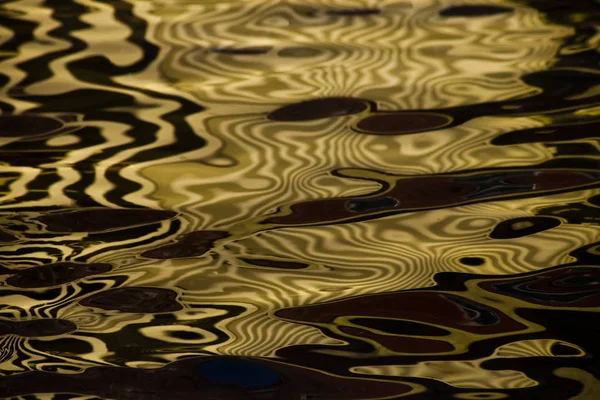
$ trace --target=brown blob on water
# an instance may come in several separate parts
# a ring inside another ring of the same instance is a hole
[[[35,136],[53,132],[63,127],[63,123],[57,119],[49,117],[37,115],[0,115],[0,137],[12,137]]]
[[[439,129],[449,125],[454,120],[451,116],[443,114],[424,112],[404,112],[402,113],[380,113],[371,115],[361,120],[356,124],[355,129],[359,132],[367,134],[386,135],[397,135],[417,133]]]
[[[227,47],[223,48],[214,48],[210,50],[214,53],[226,55],[260,55],[268,53],[271,49],[271,47],[265,46],[258,46],[256,47],[245,47],[231,48]]]
[[[111,270],[111,265],[100,263],[87,264],[64,262],[45,265],[34,267],[24,270],[13,270],[14,275],[7,280],[8,285],[24,288],[35,288],[51,286],[63,284],[70,282],[92,275],[104,273]]]
[[[560,225],[561,221],[558,218],[537,216],[539,217],[526,217],[516,218],[500,222],[493,230],[490,234],[490,237],[494,239],[509,239],[518,238],[531,235],[554,228]]]
[[[98,232],[115,229],[120,229],[140,225],[155,223],[175,217],[177,213],[170,211],[146,209],[86,209],[77,211],[49,214],[37,218],[37,220],[45,225],[48,231],[55,232]]]
[[[177,293],[168,289],[147,287],[126,287],[106,290],[87,297],[79,302],[82,306],[99,308],[107,310],[117,310],[125,312],[138,313],[151,313],[172,312],[180,310],[184,307],[176,301]]]
[[[390,350],[398,352],[414,354],[425,353],[445,353],[453,351],[455,348],[451,343],[441,340],[418,338],[379,334],[354,327],[343,326],[339,328],[341,332],[358,337],[362,339],[370,339]]]
[[[76,325],[68,320],[56,319],[37,319],[39,320],[19,321],[0,320],[0,336],[8,334],[13,334],[25,337],[36,337],[61,335],[76,330]]]
[[[256,259],[242,258],[241,260],[249,264],[264,267],[280,269],[303,269],[308,267],[308,265],[303,263],[266,259]]]
[[[270,113],[267,118],[273,121],[285,121],[290,122],[315,120],[325,118],[335,117],[355,114],[368,110],[371,104],[367,101],[362,99],[346,97],[330,97],[326,98],[322,98],[305,101],[284,106]]]
[[[168,259],[194,257],[201,256],[212,248],[215,241],[226,238],[229,234],[223,231],[195,231],[184,235],[175,243],[159,247],[142,253],[143,257],[158,259]]]
[[[18,238],[4,231],[0,230],[0,243],[8,243],[13,242],[18,240]]]
[[[458,329],[478,334],[494,334],[521,330],[526,327],[500,311],[458,295],[432,292],[395,292],[397,293],[370,295],[347,299],[328,303],[284,309],[276,312],[275,316],[298,322],[305,323],[331,323],[337,318],[344,316],[353,316],[365,318],[394,318]]]

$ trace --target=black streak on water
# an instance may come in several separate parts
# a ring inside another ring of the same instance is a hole
[[[262,55],[268,53],[272,48],[267,46],[263,46],[261,47],[241,47],[235,48],[231,47],[217,48],[210,49],[213,53],[225,55]]]
[[[367,101],[362,99],[345,97],[329,97],[305,101],[284,106],[270,113],[267,118],[273,121],[283,121],[290,122],[307,121],[356,114],[364,111],[370,108],[371,104]]]
[[[125,287],[120,288],[105,290],[85,298],[79,302],[82,306],[99,308],[107,310],[116,310],[133,313],[151,313],[172,312],[180,310],[184,307],[176,301],[177,293],[168,289],[148,287]]]
[[[112,269],[111,265],[102,263],[81,264],[81,263],[64,262],[39,266],[26,269],[14,270],[9,270],[3,267],[0,274],[9,274],[14,275],[8,278],[6,282],[11,286],[25,288],[36,288],[52,286],[64,284],[89,276],[108,272]]]
[[[374,8],[357,8],[355,9],[335,9],[327,10],[326,13],[331,16],[335,16],[344,17],[342,16],[351,17],[357,17],[362,16],[377,15],[381,13],[381,10]]]

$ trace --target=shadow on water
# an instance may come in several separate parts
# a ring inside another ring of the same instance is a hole
[[[597,399],[600,375],[597,319],[600,308],[600,180],[598,130],[600,123],[600,5],[593,1],[535,0],[494,1],[236,1],[84,0],[75,2],[10,0],[0,6],[0,397],[19,399],[357,399]]]

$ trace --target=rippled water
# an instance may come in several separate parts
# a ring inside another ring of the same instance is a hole
[[[208,0],[6,0],[0,3],[0,397],[14,399],[226,399],[281,400],[470,399],[557,399],[592,400],[600,398],[599,322],[600,300],[600,144],[600,4],[592,0],[379,0],[212,1]]]

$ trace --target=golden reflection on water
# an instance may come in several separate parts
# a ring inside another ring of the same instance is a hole
[[[194,393],[179,383],[143,387],[162,371],[205,390],[205,398],[428,398],[551,398],[595,399],[598,377],[592,363],[596,349],[583,330],[598,313],[598,147],[596,135],[598,110],[597,34],[588,33],[599,11],[570,14],[571,24],[527,1],[372,1],[366,0],[248,1],[76,0],[70,4],[54,1],[18,0],[0,4],[0,147],[0,250],[2,305],[0,312],[0,396],[14,396],[65,392],[107,398],[190,398]],[[256,397],[255,385],[235,376],[249,375],[261,383],[270,372],[277,370],[279,386],[265,383],[266,397]],[[201,370],[213,360],[237,360],[217,377]],[[70,375],[47,384],[47,373]],[[572,325],[572,332],[555,324],[562,317]],[[20,382],[27,371],[35,371],[28,386]],[[566,389],[557,395],[555,381],[560,378]],[[138,373],[126,384],[115,377]],[[116,383],[105,389],[98,382],[113,379]]]

